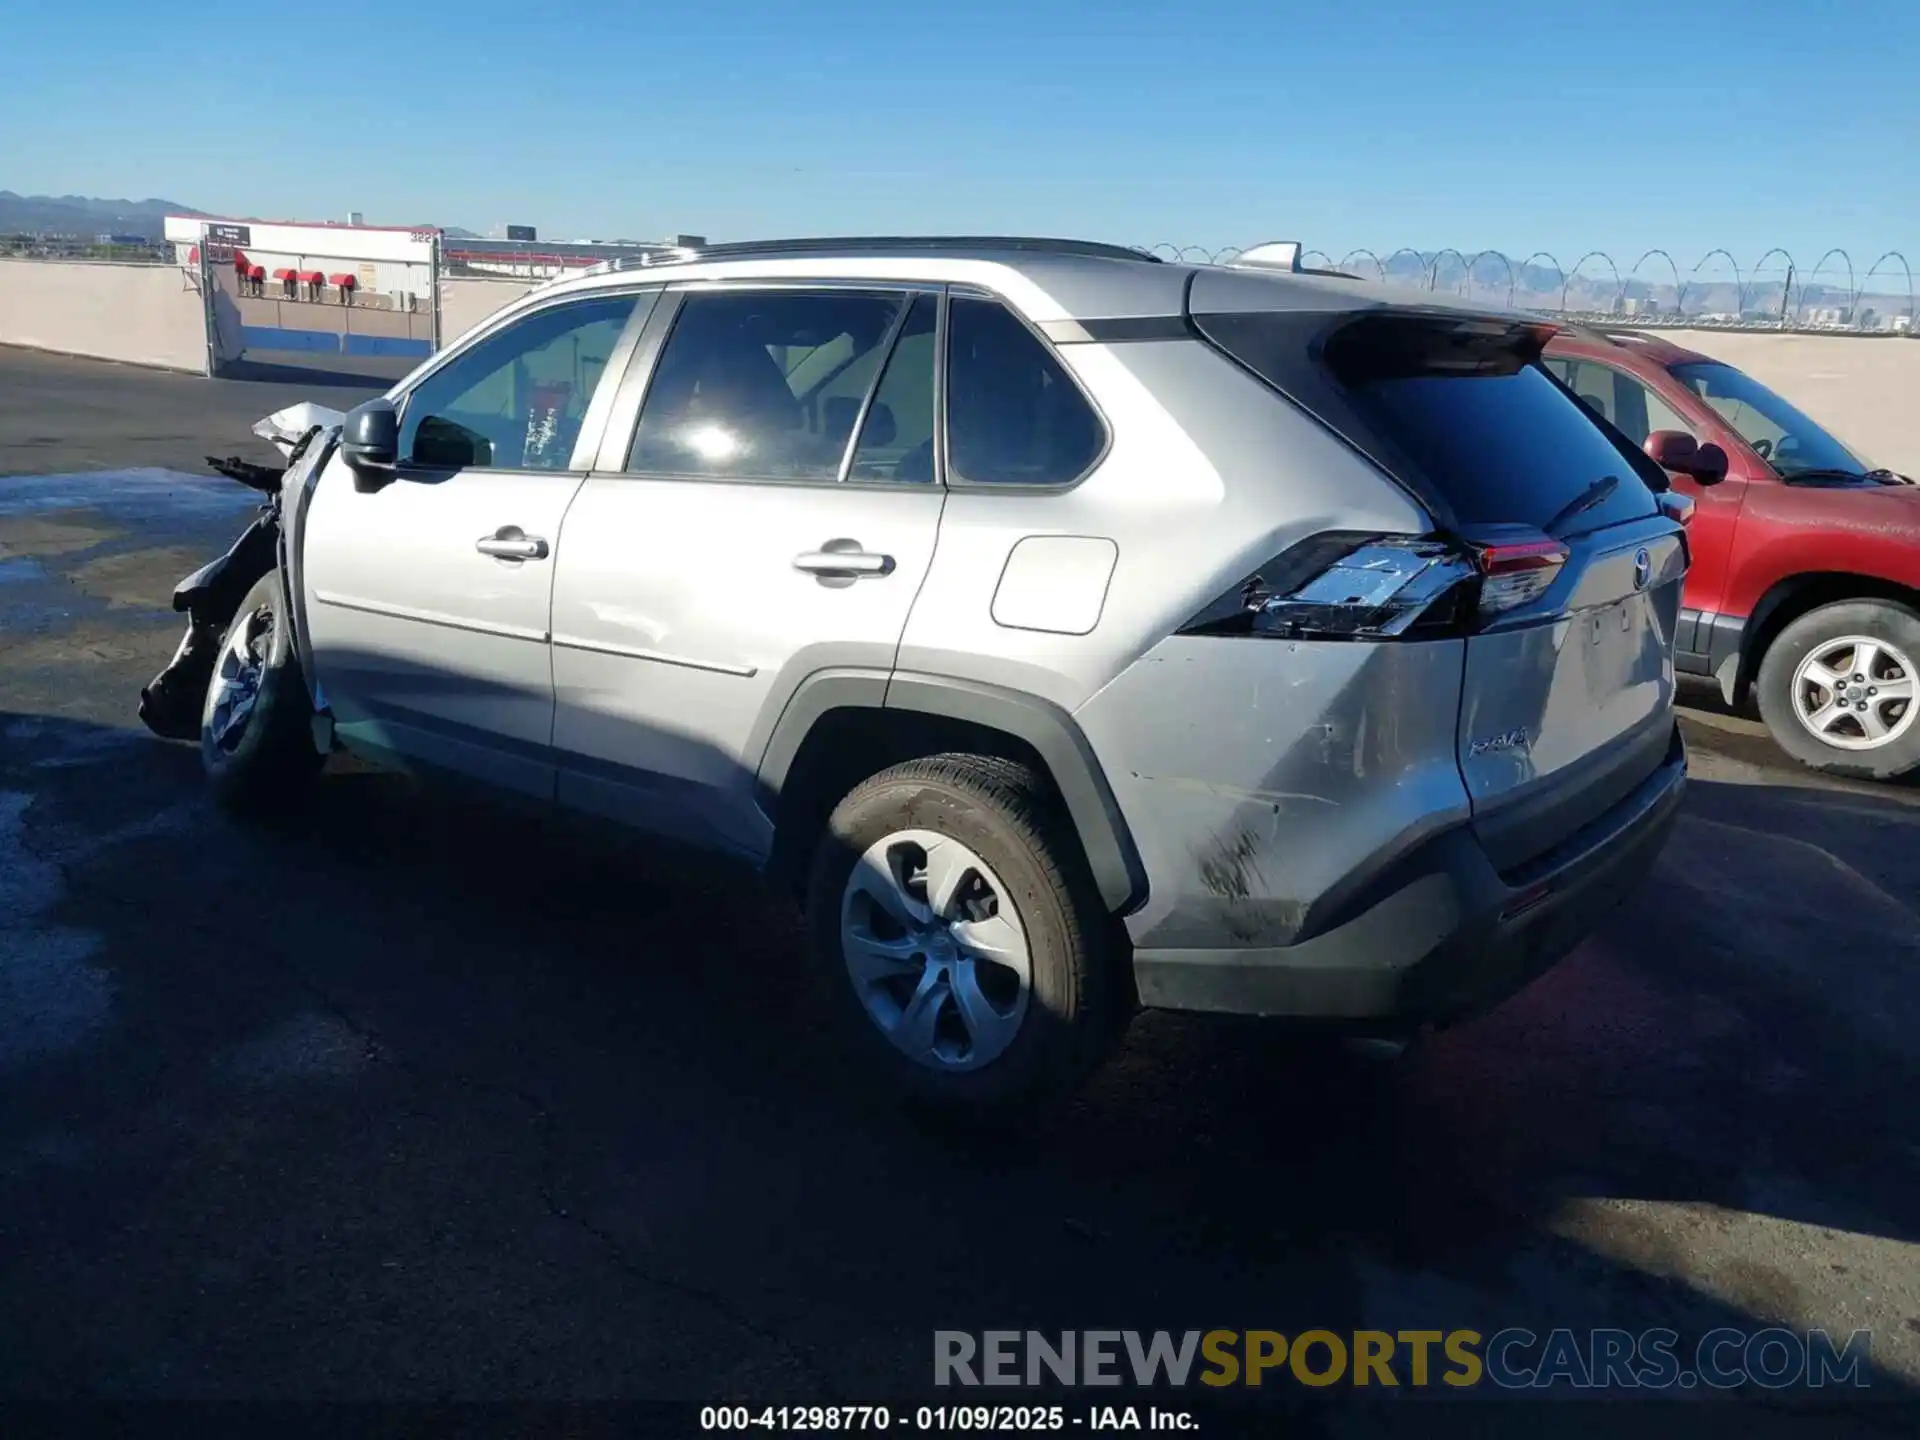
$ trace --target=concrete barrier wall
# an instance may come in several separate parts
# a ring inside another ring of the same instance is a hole
[[[1920,479],[1920,340],[1909,339],[1662,329],[1650,332],[1744,370],[1793,403],[1873,462]]]
[[[179,268],[165,266],[0,259],[0,343],[202,373],[206,364],[205,320],[201,296],[188,286]]]
[[[463,277],[446,279],[441,282],[441,332],[444,342],[450,345],[473,326],[509,302],[526,294],[534,282],[506,279],[480,279]]]

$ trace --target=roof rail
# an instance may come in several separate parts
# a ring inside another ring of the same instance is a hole
[[[909,236],[807,237],[730,242],[692,247],[668,247],[638,263],[648,264],[681,263],[691,261],[787,255],[854,254],[881,254],[900,251],[945,250],[1009,250],[1160,263],[1159,258],[1142,249],[1099,242],[1044,237],[915,235]]]

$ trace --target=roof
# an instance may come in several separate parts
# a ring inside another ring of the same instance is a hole
[[[1188,312],[1191,286],[1193,310],[1344,310],[1409,305],[1487,315],[1486,305],[1464,305],[1430,293],[1380,285],[1328,273],[1167,262],[1134,249],[1086,241],[1022,237],[897,237],[875,236],[762,241],[714,246],[612,264],[597,274],[556,277],[540,294],[631,285],[635,280],[820,279],[976,284],[1009,297],[1035,322],[1180,316]]]
[[[1570,325],[1562,327],[1554,343],[1561,348],[1576,346],[1597,354],[1612,350],[1624,350],[1662,368],[1680,364],[1708,361],[1711,357],[1658,336],[1639,331]]]

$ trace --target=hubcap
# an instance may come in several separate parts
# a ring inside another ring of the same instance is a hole
[[[841,942],[849,977],[867,1014],[898,1050],[926,1068],[950,1072],[978,1069],[999,1057],[1018,1034],[1030,1002],[1031,954],[1023,926],[1002,882],[979,856],[959,841],[929,831],[909,830],[893,833],[870,847],[855,865],[842,895]]]
[[[1893,742],[1906,732],[1915,719],[1915,674],[1913,662],[1902,650],[1882,640],[1864,636],[1847,636],[1824,643],[1805,658],[1795,672],[1792,697],[1796,716],[1809,733],[1827,745],[1848,750],[1872,750]]]
[[[204,722],[217,748],[231,754],[244,735],[260,691],[273,638],[274,617],[270,609],[262,606],[250,615],[235,620],[222,647],[209,689]]]

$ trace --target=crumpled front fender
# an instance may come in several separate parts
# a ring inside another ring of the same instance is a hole
[[[342,412],[311,402],[301,402],[264,417],[252,427],[254,434],[273,443],[285,454],[290,456],[297,442],[316,428],[325,429],[341,426],[345,420]]]

